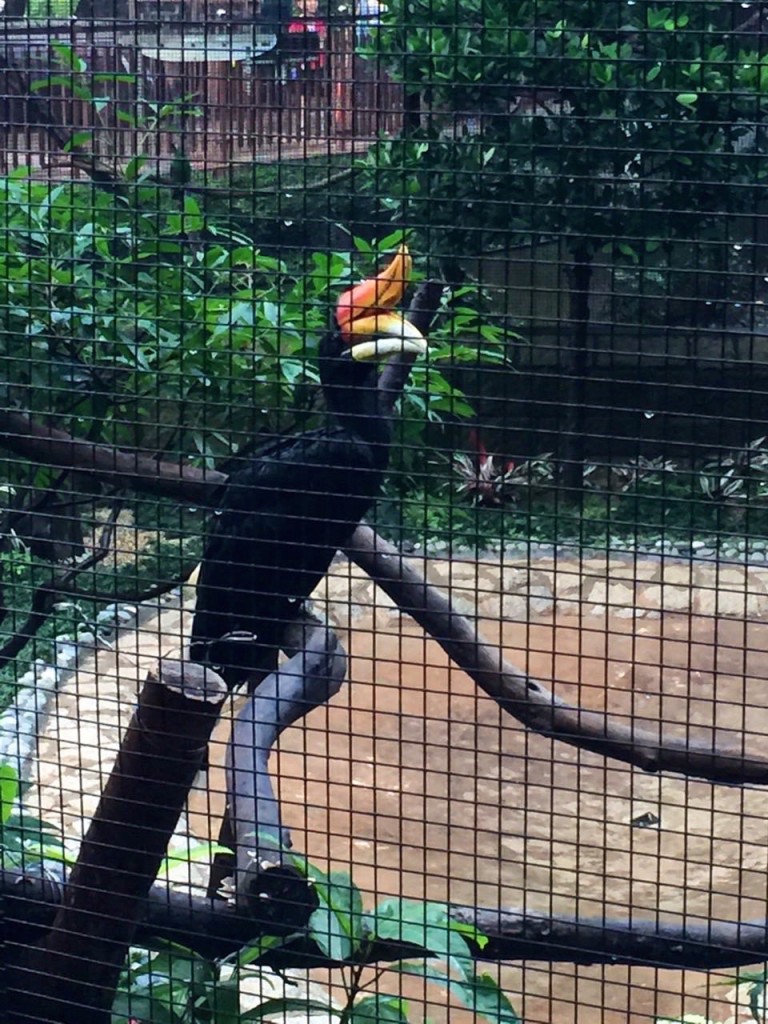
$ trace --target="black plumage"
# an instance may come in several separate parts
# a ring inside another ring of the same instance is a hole
[[[217,668],[231,687],[243,682],[251,671],[264,666],[263,656],[278,646],[284,625],[300,611],[303,602],[321,581],[334,557],[376,499],[387,464],[391,430],[390,420],[379,413],[376,362],[355,360],[337,328],[322,343],[318,359],[329,422],[323,428],[269,444],[254,456],[247,468],[232,474],[211,523],[199,575],[190,649],[191,659]],[[233,633],[244,633],[242,638],[226,636]]]

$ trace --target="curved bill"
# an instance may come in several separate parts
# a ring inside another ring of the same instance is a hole
[[[355,320],[350,326],[348,336],[350,343],[349,353],[355,361],[380,360],[398,354],[410,353],[416,355],[424,355],[428,349],[428,343],[419,330],[401,315],[393,313],[384,313]]]
[[[424,354],[427,350],[427,342],[419,330],[403,316],[391,311],[402,298],[411,276],[412,261],[406,245],[401,245],[391,262],[379,275],[357,285],[343,294],[337,303],[336,318],[343,340],[349,345],[349,355],[356,360],[380,360],[396,354],[411,353],[415,355]]]

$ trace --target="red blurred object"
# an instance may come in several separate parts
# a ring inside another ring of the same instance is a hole
[[[456,455],[453,460],[456,471],[462,479],[458,489],[460,493],[470,494],[477,505],[500,505],[510,498],[505,492],[505,480],[515,469],[515,463],[509,460],[501,467],[497,467],[494,456],[490,455],[476,428],[470,428],[468,434],[469,442],[475,453],[474,459],[466,455]]]

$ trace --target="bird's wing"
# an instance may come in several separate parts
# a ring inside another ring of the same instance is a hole
[[[259,460],[280,457],[296,445],[300,441],[317,437],[324,433],[323,428],[311,431],[307,431],[300,435],[284,433],[269,436],[261,445],[257,445],[252,451],[247,449],[242,456],[237,455],[226,461],[236,467],[229,473],[230,477],[240,473],[247,472],[253,468],[253,463]],[[238,462],[243,462],[239,467]]]

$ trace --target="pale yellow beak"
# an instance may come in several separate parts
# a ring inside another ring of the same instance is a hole
[[[402,316],[394,313],[384,313],[358,319],[351,324],[348,334],[351,343],[350,354],[354,360],[359,361],[384,359],[396,354],[409,353],[424,355],[428,349],[428,343],[419,330]],[[365,340],[356,341],[359,336]]]

